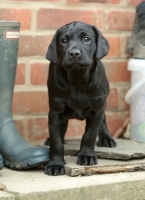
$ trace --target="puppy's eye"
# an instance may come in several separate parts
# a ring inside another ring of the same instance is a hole
[[[67,39],[65,37],[63,40],[62,38],[62,43],[65,44],[67,43]]]
[[[89,42],[90,40],[91,39],[87,36],[85,36],[83,40],[85,41],[83,42]]]

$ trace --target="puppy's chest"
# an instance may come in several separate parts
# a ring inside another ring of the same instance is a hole
[[[92,117],[90,116],[95,115],[95,110],[92,105],[91,103],[92,99],[90,99],[86,96],[88,95],[85,95],[78,93],[75,95],[70,95],[67,102],[67,106],[65,108],[65,113],[68,118],[75,118],[80,120],[84,120],[87,117]]]

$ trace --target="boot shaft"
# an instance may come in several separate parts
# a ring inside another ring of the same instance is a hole
[[[13,91],[14,87],[16,70],[17,62],[18,48],[19,40],[19,36],[20,22],[8,22],[0,21],[0,127],[1,127],[6,118],[11,118],[12,116],[12,103]]]

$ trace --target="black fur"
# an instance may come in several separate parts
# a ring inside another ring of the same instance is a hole
[[[49,102],[50,109],[49,116],[50,149],[50,159],[45,169],[45,173],[51,175],[59,175],[65,173],[64,166],[65,163],[64,158],[64,137],[67,127],[69,119],[75,118],[79,120],[83,120],[86,119],[86,125],[85,132],[82,138],[80,149],[77,161],[77,164],[84,165],[92,165],[97,164],[97,159],[94,153],[94,149],[97,135],[99,136],[98,145],[99,146],[113,147],[117,145],[108,132],[104,111],[105,112],[106,99],[109,92],[109,86],[103,65],[100,60],[103,57],[109,52],[109,45],[107,41],[96,27],[80,22],[73,22],[68,24],[57,30],[47,51],[46,58],[51,61],[48,80]]]

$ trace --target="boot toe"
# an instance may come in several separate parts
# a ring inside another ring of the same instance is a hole
[[[21,170],[34,168],[39,166],[44,165],[49,161],[49,150],[47,148],[39,146],[34,146],[22,152],[14,158],[5,158],[4,156],[4,165],[9,168],[17,170]]]

